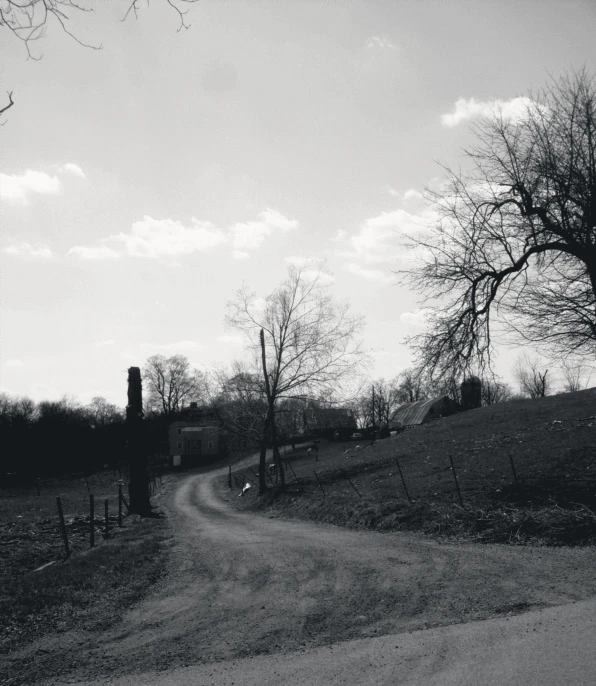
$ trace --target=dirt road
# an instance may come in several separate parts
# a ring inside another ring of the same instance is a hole
[[[521,646],[522,629],[512,633],[500,628],[521,624],[531,635],[539,625],[553,638],[564,612],[595,614],[593,601],[512,617],[527,610],[567,604],[596,595],[596,552],[590,549],[556,549],[446,544],[409,535],[357,532],[303,522],[272,519],[238,512],[214,495],[213,480],[224,476],[225,469],[191,476],[180,484],[167,506],[176,533],[168,576],[144,602],[126,614],[110,632],[78,643],[75,669],[61,682],[54,677],[48,683],[123,684],[222,684],[235,683],[280,683],[282,677],[289,684],[340,683],[468,683],[435,676],[459,663],[448,658],[453,653],[465,658],[470,669],[488,669],[486,659],[506,656],[512,645]],[[491,617],[501,618],[491,622],[461,624]],[[583,622],[583,637],[595,626]],[[470,683],[492,683],[475,672],[478,678]],[[421,682],[415,680],[417,674],[427,674]],[[494,681],[498,683],[532,683],[512,681]]]

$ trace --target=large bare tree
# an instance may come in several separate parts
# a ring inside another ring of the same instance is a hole
[[[329,281],[321,268],[315,269],[310,265],[299,267],[291,265],[287,279],[262,302],[245,287],[238,291],[234,300],[229,303],[227,320],[230,325],[246,334],[254,368],[259,370],[261,377],[268,410],[266,418],[282,488],[286,485],[279,455],[276,415],[281,400],[289,398],[335,398],[347,384],[351,384],[367,359],[358,337],[364,322],[362,318],[351,314],[348,303],[338,303],[329,292]]]
[[[52,23],[82,46],[97,50],[102,48],[101,43],[86,43],[69,26],[73,16],[84,13],[93,13],[93,3],[89,0],[0,0],[0,27],[9,31],[24,44],[28,58],[35,60],[41,59],[41,54],[35,55],[31,52],[31,43],[41,39]],[[190,27],[185,18],[188,10],[183,7],[199,0],[162,0],[179,16],[179,30]],[[138,16],[140,5],[146,4],[140,0],[128,0],[122,3],[122,16],[123,20],[131,15]],[[0,108],[0,115],[14,105],[12,92],[8,92],[8,103]]]
[[[593,355],[596,350],[596,83],[585,70],[551,82],[543,91],[529,97],[523,115],[513,118],[498,110],[475,126],[478,144],[466,152],[470,170],[465,173],[447,170],[447,178],[439,191],[429,192],[439,218],[435,225],[410,242],[425,254],[421,265],[401,273],[427,297],[443,296],[433,311],[428,331],[410,340],[418,354],[418,363],[435,375],[457,374],[490,369],[492,347],[491,326],[495,321],[524,340],[547,345],[555,355]]]
[[[69,25],[74,15],[93,12],[93,3],[88,0],[1,0],[0,5],[0,27],[6,28],[15,36],[24,43],[30,58],[37,59],[30,51],[30,43],[40,39],[48,29],[52,23],[82,45],[96,49],[100,49],[101,45],[87,44],[77,37],[70,29]],[[199,0],[162,0],[167,4],[177,13],[180,22],[178,30],[190,27],[184,18],[188,10],[183,9],[184,5],[191,4]],[[141,5],[146,4],[140,0],[128,0],[121,3],[123,8],[122,15],[123,20],[133,13],[136,17]]]

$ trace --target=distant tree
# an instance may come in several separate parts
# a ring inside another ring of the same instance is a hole
[[[150,408],[156,409],[168,416],[181,411],[187,404],[204,396],[204,382],[202,373],[191,368],[190,363],[184,355],[176,355],[168,357],[159,354],[153,356],[148,359],[143,369],[143,377],[146,393],[146,402]]]
[[[549,369],[541,369],[539,361],[531,358],[526,355],[522,355],[518,360],[515,369],[515,375],[518,381],[521,393],[534,399],[550,395],[551,389],[551,383],[548,377]]]
[[[447,179],[438,191],[428,191],[439,220],[410,244],[422,253],[421,265],[402,272],[411,283],[429,297],[446,296],[432,311],[429,330],[410,340],[420,364],[435,377],[491,368],[491,322],[501,314],[501,323],[527,341],[548,345],[557,353],[593,356],[596,349],[596,81],[583,70],[554,82],[528,100],[523,114],[514,118],[498,108],[475,127],[478,144],[466,153],[472,169],[468,174],[447,170]]]
[[[581,363],[573,364],[568,361],[564,361],[562,365],[563,383],[563,392],[573,392],[581,390],[586,387],[590,377],[589,371],[586,365]],[[586,380],[584,383],[584,377]]]
[[[404,391],[400,388],[398,378],[389,381],[381,378],[366,386],[363,393],[352,404],[352,408],[355,413],[358,425],[363,428],[368,427],[387,427],[391,416],[396,409],[404,403]]]
[[[421,371],[414,368],[409,368],[404,370],[394,379],[393,384],[396,390],[397,401],[402,404],[414,402],[422,399],[426,399],[428,391],[427,384]]]
[[[103,397],[97,396],[92,398],[91,402],[86,407],[86,408],[95,427],[104,427],[107,425],[123,421],[123,412],[114,404],[110,403]]]
[[[282,489],[286,486],[278,448],[277,413],[281,399],[334,397],[345,383],[351,383],[367,358],[357,337],[363,324],[362,318],[351,315],[348,305],[336,302],[328,292],[328,282],[322,270],[315,271],[312,267],[298,267],[291,265],[287,279],[262,303],[244,287],[228,305],[228,323],[246,334],[254,370],[261,377],[268,408],[267,423]]]
[[[484,406],[505,402],[512,398],[513,392],[509,385],[495,377],[496,378],[487,378],[482,381],[482,403]]]
[[[265,464],[269,429],[268,420],[268,405],[261,377],[242,362],[234,362],[231,371],[219,371],[218,376],[218,390],[211,396],[210,409],[217,417],[222,427],[229,435],[228,446],[239,451],[243,451],[252,446],[258,446],[260,450],[259,471],[259,490],[261,494],[266,490],[265,475]]]

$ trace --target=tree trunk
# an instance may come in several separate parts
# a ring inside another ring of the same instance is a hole
[[[263,427],[262,436],[260,442],[259,474],[259,495],[263,495],[267,491],[266,480],[266,473],[265,475],[266,465],[267,435],[269,427],[268,418]]]
[[[149,482],[146,453],[144,443],[141,376],[139,367],[131,367],[128,371],[128,404],[126,408],[126,417],[128,440],[129,468],[130,468],[129,489],[130,511],[143,516],[151,516],[152,510],[149,495]]]
[[[277,472],[280,483],[280,490],[285,490],[285,476],[278,445],[277,429],[275,421],[274,408],[273,403],[271,403],[269,411],[271,430],[272,446],[274,461],[277,467]]]
[[[259,474],[259,495],[263,495],[266,491],[265,473],[266,465],[266,451],[267,449],[265,436],[260,442]]]

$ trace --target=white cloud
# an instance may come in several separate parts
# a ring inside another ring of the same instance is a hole
[[[28,169],[22,175],[14,174],[15,175],[0,174],[0,198],[10,203],[21,205],[27,205],[29,200],[30,195],[35,194],[55,195],[61,192],[61,183],[57,176],[51,176],[45,173]]]
[[[404,195],[404,199],[408,200],[413,199],[421,199],[423,198],[423,194],[419,191],[415,189],[409,189],[405,191]]]
[[[9,255],[16,256],[34,257],[35,258],[48,259],[52,257],[53,253],[50,247],[44,244],[39,243],[31,244],[27,242],[24,242],[18,245],[12,245],[4,248],[3,252]]]
[[[441,121],[442,125],[448,128],[454,127],[464,121],[481,116],[493,116],[500,113],[506,119],[518,120],[524,117],[533,101],[527,97],[518,97],[505,101],[500,100],[482,101],[477,101],[473,97],[469,99],[460,98],[456,101],[453,112],[441,115]]]
[[[331,274],[325,271],[314,270],[307,269],[302,272],[302,276],[305,280],[309,281],[313,281],[317,278],[319,285],[327,285],[335,282],[335,277]]]
[[[427,308],[422,308],[416,312],[405,312],[401,314],[399,318],[402,323],[418,328],[422,328],[427,325],[428,319],[428,315],[431,311]]]
[[[260,247],[264,240],[275,231],[288,232],[298,227],[298,221],[289,219],[275,210],[268,208],[258,214],[258,220],[237,223],[227,229],[219,228],[210,222],[192,218],[188,226],[177,220],[169,219],[155,219],[146,215],[141,221],[134,222],[129,233],[121,232],[107,237],[102,242],[114,245],[114,248],[105,246],[89,247],[74,246],[70,251],[85,259],[103,259],[117,257],[120,253],[138,257],[155,258],[171,258],[177,255],[205,252],[222,245],[231,243],[233,250],[232,254],[235,259],[245,259],[249,257],[249,251]]]
[[[99,348],[109,347],[114,345],[116,340],[110,339],[108,340],[107,340],[96,342],[95,346]]]
[[[106,246],[93,246],[89,247],[81,246],[75,246],[68,251],[84,260],[106,260],[117,259],[121,256],[116,251]]]
[[[235,223],[229,230],[231,235],[234,248],[242,250],[249,250],[258,248],[263,242],[266,237],[272,234],[275,229],[283,232],[287,232],[298,227],[298,222],[295,220],[291,220],[275,210],[268,208],[257,215],[259,219],[255,221]]]
[[[298,267],[305,266],[309,262],[309,258],[305,257],[295,256],[285,256],[285,261]]]
[[[222,343],[225,345],[229,345],[236,346],[243,344],[243,340],[240,336],[228,335],[222,335],[217,338],[217,342]]]
[[[67,172],[79,177],[79,178],[86,179],[86,176],[82,169],[79,165],[72,163],[66,163],[60,167],[60,170]]]
[[[390,40],[385,37],[379,36],[372,36],[368,38],[365,44],[367,48],[370,48],[384,50],[396,50],[397,48]]]
[[[3,362],[3,366],[6,368],[13,369],[21,368],[25,366],[22,360],[18,359],[10,359]]]
[[[367,220],[361,225],[358,233],[350,237],[349,242],[350,252],[342,252],[341,255],[370,263],[391,262],[405,257],[406,249],[399,243],[404,235],[414,235],[425,230],[435,216],[431,210],[425,209],[417,214],[411,213],[403,209],[399,209],[391,212],[386,212]]]
[[[203,349],[205,346],[190,340],[183,340],[178,342],[162,344],[152,343],[141,343],[140,346],[141,353],[147,355],[159,353],[168,355],[185,354]]]
[[[356,263],[344,263],[344,269],[349,272],[368,280],[384,283],[392,283],[394,279],[391,275],[377,269],[367,269]]]
[[[170,219],[157,220],[147,215],[142,220],[133,223],[130,233],[122,233],[112,236],[107,239],[123,243],[126,253],[133,256],[148,257],[169,257],[181,254],[186,254],[208,250],[227,240],[222,231],[209,222],[200,221],[193,217],[191,221],[191,226],[185,226],[181,222]]]

